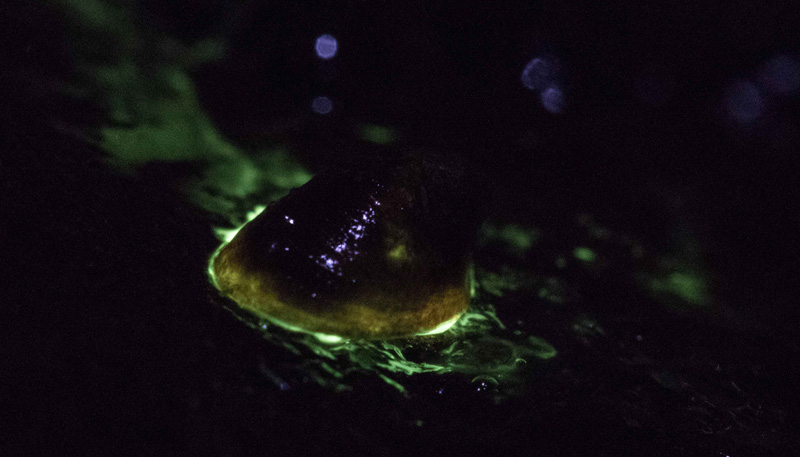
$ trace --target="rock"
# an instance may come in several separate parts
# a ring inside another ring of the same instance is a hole
[[[371,160],[320,174],[282,199],[269,205],[264,212],[243,227],[231,242],[222,248],[212,264],[218,289],[245,309],[287,327],[351,338],[386,338],[423,334],[457,319],[468,307],[470,296],[471,249],[479,218],[473,195],[475,185],[461,167],[432,156],[418,153],[398,158]]]

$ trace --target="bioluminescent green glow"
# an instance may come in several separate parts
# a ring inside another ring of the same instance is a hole
[[[256,216],[270,202],[308,181],[311,176],[292,156],[290,151],[279,149],[243,152],[220,134],[198,101],[187,65],[200,59],[219,57],[220,46],[204,41],[201,51],[162,41],[157,34],[142,34],[125,8],[111,8],[100,2],[66,0],[63,4],[77,19],[78,27],[88,24],[93,28],[90,34],[94,39],[106,42],[112,50],[101,58],[76,56],[80,79],[69,82],[68,91],[84,98],[94,98],[107,112],[108,122],[99,129],[99,142],[116,164],[134,172],[142,165],[163,162],[191,163],[195,174],[184,180],[184,190],[194,204],[228,224],[214,230],[222,244],[230,241],[242,225]],[[488,373],[505,384],[517,381],[523,369],[513,360],[546,358],[553,352],[518,335],[508,334],[489,303],[475,303],[467,313],[416,338],[377,342],[351,341],[332,335],[299,333],[289,326],[245,313],[231,303],[227,306],[237,318],[260,333],[269,343],[281,348],[296,359],[292,366],[269,367],[267,377],[281,390],[289,389],[307,379],[336,391],[349,389],[355,376],[376,376],[402,391],[412,375],[462,373],[469,378]],[[397,133],[389,127],[366,125],[360,131],[363,140],[378,144],[396,142]],[[149,61],[142,63],[138,46],[153,50],[171,49],[172,55],[152,53]],[[488,354],[501,355],[503,360],[494,363]],[[399,250],[392,254],[402,260],[403,252]]]
[[[706,301],[707,291],[705,281],[698,276],[683,272],[674,272],[669,275],[668,279],[669,289],[687,301],[694,304],[701,304]]]
[[[204,39],[192,44],[186,44],[142,27],[131,4],[86,0],[56,0],[52,5],[61,10],[76,40],[76,77],[63,82],[65,94],[84,100],[94,100],[107,119],[91,137],[109,154],[109,160],[121,170],[132,171],[151,163],[191,163],[191,174],[179,177],[194,204],[215,215],[229,217],[232,225],[242,223],[236,217],[259,201],[271,201],[309,180],[311,176],[286,150],[243,151],[223,137],[200,104],[190,73],[196,66],[224,57],[225,43],[220,39]]]
[[[301,328],[273,318],[264,318],[268,321],[282,328],[292,332],[297,332],[306,333],[314,337],[322,343],[331,344],[340,343],[346,339],[339,336],[316,332],[308,332]]]
[[[500,297],[504,296],[506,293],[515,291],[527,285],[532,285],[534,277],[510,268],[505,268],[498,272],[482,271],[480,275],[482,289],[491,294]]]
[[[244,222],[240,226],[233,228],[218,228],[214,229],[217,238],[226,243],[230,242],[244,225],[244,224],[253,220],[262,212],[266,209],[266,205],[258,205],[246,212],[244,218]]]
[[[604,335],[605,332],[597,321],[586,315],[579,315],[574,321],[572,325],[572,330],[579,335],[588,336]]]
[[[675,229],[676,234],[669,251],[658,258],[654,267],[637,272],[640,284],[658,300],[676,310],[695,309],[705,308],[712,304],[709,276],[704,267],[705,263],[700,247],[696,239],[692,237],[685,225],[678,224]]]
[[[502,302],[523,300],[526,306],[568,304],[567,293],[577,287],[570,283],[569,271],[573,266],[593,274],[626,274],[638,278],[640,286],[665,304],[674,300],[696,306],[710,303],[709,282],[696,253],[680,251],[665,261],[633,239],[602,226],[586,213],[576,219],[586,230],[585,236],[557,252],[538,252],[544,238],[538,229],[517,223],[486,222],[480,230],[479,247],[502,257],[504,266],[492,271],[479,267],[475,273],[471,307],[464,313],[417,337],[380,341],[347,340],[335,335],[306,333],[295,327],[247,313],[232,302],[219,298],[236,318],[259,333],[275,350],[284,351],[290,363],[263,368],[265,379],[282,392],[312,382],[335,391],[352,389],[359,377],[376,377],[403,394],[413,394],[420,376],[456,376],[480,390],[498,391],[498,398],[527,384],[531,366],[557,356],[557,350],[543,339],[502,323]],[[256,217],[269,204],[312,177],[285,147],[245,151],[221,135],[199,101],[189,71],[199,63],[221,57],[226,43],[211,39],[189,46],[140,28],[128,3],[112,5],[96,0],[61,0],[53,3],[64,11],[68,26],[77,30],[76,78],[64,82],[66,95],[95,101],[107,119],[95,132],[97,141],[120,168],[134,172],[144,165],[162,162],[190,164],[194,174],[180,181],[191,202],[213,218],[216,234],[222,244],[231,241],[242,225]],[[357,128],[361,140],[378,145],[398,143],[398,132],[390,127],[368,124]],[[565,330],[585,339],[602,337],[604,331],[595,320],[581,315]],[[606,268],[614,263],[608,252],[627,252],[636,270]],[[400,246],[387,254],[400,263],[409,253]],[[539,271],[539,265],[553,265],[554,271]],[[546,255],[540,264],[530,261]]]
[[[550,276],[539,276],[534,272],[517,269],[506,266],[497,271],[478,270],[478,277],[482,291],[497,297],[502,297],[515,292],[536,296],[554,303],[563,303],[565,299],[565,285],[561,279]]]
[[[676,297],[689,304],[695,306],[702,306],[708,304],[709,300],[709,294],[707,282],[701,275],[696,272],[688,271],[674,271],[662,275],[650,277],[646,279],[646,285],[656,296]]]
[[[483,246],[494,244],[499,244],[503,246],[507,252],[518,257],[523,257],[531,250],[538,240],[540,235],[538,229],[531,227],[525,227],[514,223],[504,224],[489,221],[483,224],[480,231],[479,238],[479,244]]]
[[[98,0],[63,0],[64,4],[71,8],[75,15],[81,19],[86,25],[96,29],[108,28],[125,24],[127,18],[123,11],[120,11],[112,6]]]
[[[241,310],[234,304],[227,308],[245,324],[259,331],[266,340],[297,356],[297,366],[290,368],[288,374],[276,376],[283,382],[293,378],[306,377],[335,390],[351,390],[350,380],[359,375],[375,375],[403,394],[408,394],[413,376],[432,375],[464,375],[466,380],[479,376],[489,376],[497,380],[501,392],[517,390],[524,381],[527,368],[537,360],[543,361],[555,357],[557,351],[543,339],[525,335],[520,331],[509,332],[499,320],[492,305],[478,303],[441,333],[409,338],[383,341],[350,340],[324,341],[318,335],[289,331],[269,320],[259,318]]]
[[[387,254],[389,258],[398,261],[404,261],[408,259],[408,255],[406,246],[404,244],[400,244],[391,250]]]
[[[596,256],[595,252],[588,248],[584,247],[576,247],[573,251],[573,256],[578,259],[585,262],[593,262],[596,260]]]
[[[543,339],[524,335],[522,331],[509,332],[497,316],[494,307],[477,299],[468,311],[417,337],[383,341],[349,340],[330,335],[308,333],[280,322],[250,314],[232,303],[227,307],[243,322],[262,333],[264,338],[298,356],[298,370],[321,384],[337,390],[350,390],[349,376],[359,373],[366,375],[374,374],[403,394],[407,394],[412,376],[425,375],[463,374],[468,377],[490,376],[500,385],[500,391],[516,389],[524,378],[526,367],[537,360],[546,360],[556,356],[556,350]],[[229,239],[234,230],[219,231],[223,239]],[[246,219],[252,219],[259,211],[255,208]],[[283,380],[290,379],[289,375],[278,377]]]
[[[461,315],[458,315],[444,322],[435,328],[429,331],[418,334],[421,336],[434,335],[446,332],[448,330],[460,319]]]
[[[462,374],[467,377],[490,376],[500,384],[497,395],[514,391],[520,384],[528,367],[537,360],[543,361],[556,356],[556,350],[543,339],[525,335],[520,331],[510,332],[497,316],[494,307],[478,298],[481,292],[491,291],[491,281],[487,281],[488,287],[475,280],[474,268],[469,270],[473,291],[473,302],[467,312],[415,337],[381,341],[349,340],[338,336],[307,332],[300,328],[262,316],[257,316],[241,309],[231,301],[227,307],[232,313],[249,326],[259,331],[266,340],[283,348],[298,357],[297,373],[335,390],[348,390],[350,377],[359,373],[363,375],[376,375],[399,392],[407,395],[412,376],[429,375]],[[217,236],[223,244],[231,240],[242,226],[216,229]],[[258,205],[240,217],[230,217],[245,223],[254,219],[266,207]],[[518,272],[515,279],[527,285],[530,281],[523,280],[524,274]],[[290,384],[291,376],[279,374],[278,378]],[[477,276],[482,280],[487,273],[483,272]],[[208,270],[213,283],[213,270]]]
[[[616,233],[601,225],[589,214],[579,214],[576,221],[584,227],[591,238],[616,245],[624,248],[621,253],[626,251],[636,264],[638,269],[630,271],[641,287],[661,303],[675,310],[686,309],[687,305],[692,308],[707,307],[711,302],[711,296],[708,275],[705,271],[705,265],[699,244],[683,223],[677,223],[674,230],[676,234],[668,251],[657,257],[647,251],[642,243],[629,236]],[[573,257],[590,265],[602,259],[595,251],[583,246],[578,246],[573,249]]]
[[[395,131],[388,127],[369,124],[361,126],[359,130],[360,136],[364,141],[383,145],[392,143],[396,141],[397,135]]]

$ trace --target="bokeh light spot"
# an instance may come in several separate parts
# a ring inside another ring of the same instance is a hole
[[[321,96],[313,99],[312,104],[312,109],[315,113],[320,114],[329,114],[333,108],[333,104],[331,99],[325,96]]]
[[[338,48],[338,44],[337,39],[327,33],[318,37],[315,44],[315,49],[317,56],[322,59],[327,60],[332,58],[336,56]]]
[[[542,92],[541,97],[542,106],[550,113],[558,113],[562,112],[564,104],[564,96],[562,91],[556,87],[549,87]]]
[[[749,124],[762,116],[765,107],[763,98],[757,87],[752,82],[741,81],[732,86],[725,100],[725,107],[728,114],[732,119],[741,124]]]
[[[534,91],[542,91],[553,85],[555,73],[554,65],[547,60],[540,58],[534,58],[526,65],[522,73],[521,80],[523,85],[528,89]]]
[[[595,252],[588,248],[584,247],[576,247],[573,252],[574,257],[582,261],[587,262],[594,262],[596,258]]]
[[[797,91],[800,87],[800,61],[791,57],[785,55],[781,55],[771,59],[765,63],[761,70],[759,79],[761,84],[764,89],[772,93],[779,94],[788,94]]]

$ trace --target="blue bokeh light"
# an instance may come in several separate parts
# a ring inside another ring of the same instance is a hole
[[[560,71],[559,67],[556,62],[550,59],[541,57],[536,57],[529,61],[523,69],[521,77],[521,81],[524,87],[533,92],[538,93],[542,105],[545,110],[553,114],[563,112],[565,101],[565,96],[562,87]]]
[[[750,124],[762,116],[765,108],[764,100],[757,86],[749,81],[739,81],[731,87],[725,100],[725,107],[728,115],[735,121],[741,124]]]
[[[338,41],[332,36],[328,34],[320,35],[316,40],[315,45],[315,50],[318,57],[322,59],[327,60],[331,59],[336,56],[338,49]]]
[[[521,78],[522,84],[528,89],[534,91],[542,91],[554,84],[556,71],[552,62],[542,58],[534,58],[527,64],[523,70]]]
[[[541,101],[542,105],[548,112],[556,114],[562,112],[564,105],[564,94],[558,87],[547,87],[541,94]]]
[[[328,97],[324,96],[320,96],[313,99],[311,106],[313,111],[318,114],[329,114],[333,109],[333,104],[332,100]]]
[[[771,59],[764,64],[759,75],[759,81],[764,89],[770,93],[786,95],[796,91],[800,88],[800,61],[789,56],[785,55],[780,55]]]

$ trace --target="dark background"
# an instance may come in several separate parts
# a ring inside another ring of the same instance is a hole
[[[58,9],[25,1],[0,7],[5,68],[2,75],[2,166],[6,329],[3,400],[9,443],[64,453],[206,454],[223,455],[319,452],[354,455],[530,450],[547,455],[788,455],[796,451],[798,311],[793,293],[797,269],[796,155],[800,146],[799,17],[786,3],[738,2],[577,4],[573,2],[465,3],[460,5],[362,2],[333,5],[206,0],[197,2],[147,1],[131,3],[139,27],[189,43],[207,37],[224,37],[228,44],[222,59],[192,69],[201,103],[225,135],[238,145],[286,144],[315,172],[368,147],[356,137],[359,124],[389,125],[399,131],[400,147],[428,147],[459,155],[487,175],[491,215],[556,229],[578,211],[592,212],[613,228],[668,246],[676,219],[697,238],[710,271],[718,310],[712,317],[653,311],[625,321],[626,308],[602,308],[613,300],[599,300],[595,311],[621,322],[607,344],[611,347],[632,332],[650,331],[655,342],[646,350],[681,379],[690,379],[716,408],[709,412],[712,434],[691,421],[700,407],[680,387],[648,388],[647,401],[629,399],[630,392],[641,392],[642,377],[615,364],[615,351],[602,346],[572,351],[553,323],[549,337],[566,355],[531,380],[530,395],[499,407],[451,379],[425,381],[451,388],[451,397],[405,399],[372,378],[357,380],[352,392],[336,395],[309,385],[284,394],[265,386],[257,366],[284,357],[210,303],[214,296],[196,270],[216,246],[206,218],[174,190],[173,168],[123,176],[106,167],[97,148],[56,126],[74,125],[89,129],[104,122],[95,102],[62,95],[56,82],[72,78],[79,46]],[[549,113],[520,80],[523,68],[533,57],[547,58],[558,70],[554,77],[565,96],[562,113]],[[339,39],[338,57],[324,62],[312,54],[314,39],[325,32]],[[310,100],[319,95],[331,96],[335,110],[324,116],[310,112]],[[753,409],[733,430],[726,430],[734,403]],[[742,393],[720,392],[731,382],[745,385]],[[420,416],[430,425],[417,429],[410,421]],[[791,90],[773,90],[776,77]],[[709,380],[721,364],[722,379]]]

